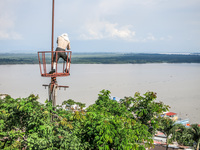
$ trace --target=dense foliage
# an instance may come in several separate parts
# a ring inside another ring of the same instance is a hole
[[[169,144],[173,142],[174,140],[175,142],[176,134],[175,132],[178,130],[178,127],[173,120],[167,117],[168,118],[161,118],[160,123],[161,124],[159,128],[159,132],[160,131],[166,135],[166,150],[168,149]]]
[[[178,124],[178,129],[176,133],[177,138],[177,142],[181,145],[193,146],[194,145],[194,141],[192,139],[192,135],[190,133],[191,128],[190,130],[190,128],[186,128],[185,126],[180,124],[179,126]]]
[[[200,144],[200,126],[197,124],[193,124],[188,128],[184,127],[186,126],[178,125],[178,129],[175,135],[178,143],[181,145],[183,145],[194,146],[196,150],[199,150]]]
[[[160,120],[159,115],[168,109],[169,107],[160,102],[155,102],[156,97],[156,93],[148,92],[142,96],[137,92],[134,97],[126,97],[119,102],[110,99],[110,92],[106,90],[102,90],[100,93],[98,98],[94,104],[89,106],[86,110],[84,110],[85,104],[71,100],[64,101],[61,106],[57,106],[56,108],[52,108],[51,102],[46,101],[46,103],[42,104],[37,101],[38,97],[33,95],[26,98],[22,98],[14,99],[9,96],[0,100],[0,148],[3,149],[69,149],[77,150],[110,149],[122,149],[145,150],[145,148],[153,146],[153,138],[154,132],[159,128]],[[72,106],[76,103],[76,108]],[[179,137],[183,133],[179,132]]]
[[[168,149],[168,145],[171,143],[176,142],[181,146],[188,146],[193,147],[197,150],[199,150],[200,140],[200,126],[197,124],[192,124],[188,127],[187,127],[182,124],[178,124],[174,121],[171,119],[167,117],[164,117],[160,119],[160,125],[158,130],[165,134],[166,136],[166,150]]]
[[[145,149],[145,147],[151,147],[153,142],[152,138],[152,134],[148,131],[148,126],[147,126],[141,122],[136,120],[133,114],[128,110],[124,104],[120,104],[116,101],[110,99],[109,96],[110,92],[109,91],[105,91],[103,90],[99,96],[99,97],[95,104],[91,105],[87,110],[87,117],[89,117],[90,122],[87,122],[86,127],[86,135],[84,139],[85,139],[90,142],[90,146],[94,149],[112,149],[110,148],[117,149]],[[88,133],[90,133],[89,135],[88,137]]]
[[[76,121],[75,115],[72,115],[72,112],[61,110],[63,109],[58,109],[55,111],[53,111],[51,103],[46,103],[46,105],[40,104],[37,100],[38,96],[30,95],[28,98],[14,99],[8,96],[4,99],[0,101],[0,137],[1,149],[61,149],[84,149],[84,144],[81,144],[80,138],[76,135],[78,131],[77,126],[72,126]],[[52,113],[54,117],[54,121],[51,121]]]
[[[135,96],[133,97],[125,97],[125,99],[121,99],[121,103],[126,106],[127,110],[133,114],[134,114],[134,118],[138,123],[138,121],[147,126],[148,126],[148,131],[154,134],[155,132],[158,128],[159,127],[160,115],[161,114],[169,109],[169,105],[165,105],[161,102],[157,102],[155,101],[157,97],[155,92],[148,92],[144,94],[144,96],[141,96],[140,93],[135,93]]]

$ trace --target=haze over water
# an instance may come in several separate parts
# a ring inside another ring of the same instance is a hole
[[[64,91],[64,89],[58,90],[57,104],[61,104],[63,100],[73,99],[73,100],[85,103],[88,106],[94,103],[97,99],[99,93],[102,89],[111,90],[111,96],[115,96],[120,98],[124,98],[124,96],[132,96],[133,98],[135,92],[139,92],[143,94],[148,91],[152,91],[157,93],[157,101],[161,101],[165,104],[170,105],[171,107],[170,111],[176,112],[183,119],[189,118],[191,123],[200,123],[200,72],[200,64],[114,64],[110,65],[100,64],[71,64],[71,75],[68,77],[58,77],[57,80],[59,85],[67,85],[70,87]],[[26,97],[32,94],[39,95],[39,101],[43,103],[48,97],[48,89],[43,88],[42,84],[50,84],[50,78],[40,76],[39,65],[0,65],[1,74],[0,75],[0,94],[8,94],[15,98],[22,97]]]

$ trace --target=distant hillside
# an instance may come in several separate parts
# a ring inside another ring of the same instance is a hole
[[[72,64],[124,64],[128,63],[132,64],[143,63],[200,63],[200,54],[157,54],[137,53],[123,53],[125,54],[119,53],[73,53],[72,56]],[[4,54],[0,54],[0,65],[9,64],[38,64],[38,58],[37,54],[22,54],[2,53]],[[50,57],[45,61],[50,64]]]

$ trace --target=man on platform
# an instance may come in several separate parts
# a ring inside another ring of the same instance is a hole
[[[56,53],[54,54],[53,61],[53,69],[48,73],[51,74],[55,73],[56,65],[56,64],[58,61],[60,57],[64,59],[67,63],[68,61],[67,68],[65,70],[68,74],[69,64],[71,63],[67,55],[66,54],[65,50],[67,47],[67,50],[70,50],[71,49],[70,44],[69,38],[67,33],[65,33],[63,34],[59,36],[58,35],[57,42],[57,46],[56,51],[64,51],[62,52],[57,52],[57,56],[56,58]]]

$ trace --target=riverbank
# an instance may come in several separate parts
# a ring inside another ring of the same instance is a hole
[[[149,53],[72,53],[72,64],[135,64],[156,63],[200,63],[200,54],[198,53],[177,54],[177,53],[173,54],[169,54]],[[27,53],[27,54],[4,53],[3,52],[0,56],[0,65],[11,64],[38,64],[38,58],[37,53],[31,54]],[[51,59],[50,55],[46,57],[46,63],[50,63]]]

